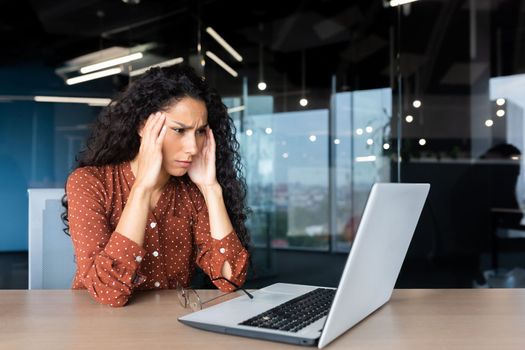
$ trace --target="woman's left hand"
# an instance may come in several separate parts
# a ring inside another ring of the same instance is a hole
[[[214,186],[218,184],[216,176],[216,146],[212,130],[208,126],[206,129],[206,138],[201,152],[197,154],[193,157],[191,165],[188,171],[188,174],[191,180],[201,189],[207,187]]]

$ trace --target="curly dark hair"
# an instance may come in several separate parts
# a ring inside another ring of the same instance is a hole
[[[197,75],[193,69],[186,65],[177,65],[166,68],[152,68],[129,85],[127,89],[102,110],[88,140],[86,149],[79,153],[78,167],[117,164],[134,159],[138,153],[140,145],[140,138],[136,129],[153,113],[167,109],[175,103],[186,97],[190,97],[204,102],[208,112],[208,124],[213,131],[216,143],[216,169],[217,179],[223,190],[224,202],[233,226],[241,242],[246,249],[250,249],[250,239],[245,223],[250,210],[246,205],[246,184],[242,175],[242,166],[239,150],[239,144],[235,137],[236,128],[217,92],[208,86],[205,80]],[[66,226],[65,232],[69,234],[67,199],[66,194],[61,201],[66,209],[61,218]]]

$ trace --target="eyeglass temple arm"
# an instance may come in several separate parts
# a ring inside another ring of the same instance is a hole
[[[224,280],[231,284],[232,285],[238,290],[242,290],[250,299],[253,299],[255,297],[245,289],[239,286],[235,283],[224,277],[220,277],[212,279],[212,281],[220,280]]]

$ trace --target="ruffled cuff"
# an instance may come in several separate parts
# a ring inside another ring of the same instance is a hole
[[[132,240],[115,231],[106,245],[104,252],[113,262],[113,267],[117,267],[114,265],[119,265],[119,267],[126,267],[123,269],[117,269],[126,273],[119,277],[119,280],[123,283],[129,286],[136,286],[144,282],[146,278],[138,272],[139,267],[146,253],[145,249]]]
[[[231,267],[232,274],[230,281],[240,286],[243,284],[246,278],[246,270],[248,259],[248,253],[242,245],[235,232],[231,232],[221,240],[212,239],[211,275],[210,276],[212,280],[222,277],[222,269],[225,262],[228,261]],[[221,290],[226,291],[231,291],[235,290],[235,287],[226,281],[220,279],[212,282]]]

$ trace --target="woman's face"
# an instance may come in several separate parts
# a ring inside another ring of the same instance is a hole
[[[166,115],[165,124],[167,128],[162,150],[163,156],[163,167],[166,172],[173,176],[182,176],[187,172],[195,155],[201,152],[206,138],[206,128],[208,124],[207,108],[203,101],[188,97],[186,97],[171,106],[165,111]]]

